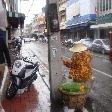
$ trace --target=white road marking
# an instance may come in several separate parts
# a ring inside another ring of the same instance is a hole
[[[98,70],[94,68],[92,68],[93,70],[102,74],[110,78],[112,78],[112,76],[102,71]],[[49,72],[48,68],[44,66],[42,67],[45,68],[47,72]],[[94,55],[98,57],[102,57],[104,56],[100,56]],[[70,59],[70,58],[63,56],[64,57]],[[31,49],[30,48],[30,50],[31,50]]]
[[[110,63],[110,60],[106,59],[104,59],[103,62]]]
[[[92,68],[93,70],[98,72],[110,78],[112,78],[112,76],[106,73],[101,71],[94,68]]]
[[[109,59],[107,56],[103,56],[97,55],[93,53],[94,56],[96,57],[103,58],[107,60],[109,60]]]

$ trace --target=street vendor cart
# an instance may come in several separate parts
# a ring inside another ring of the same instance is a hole
[[[69,78],[74,79],[70,82],[66,82],[61,85],[60,85],[59,89],[62,94],[63,100],[64,105],[68,106],[68,108],[75,109],[76,111],[74,112],[77,112],[79,110],[82,112],[83,106],[84,108],[85,100],[87,95],[90,90],[90,86],[88,84],[89,81],[93,80],[91,64],[92,56],[91,52],[87,49],[87,47],[82,44],[83,43],[78,42],[76,43],[75,43],[73,47],[69,50],[72,52],[73,52],[72,58],[68,60],[63,59],[63,64],[67,67],[69,68]]]

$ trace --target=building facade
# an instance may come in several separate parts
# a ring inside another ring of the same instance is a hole
[[[109,38],[109,33],[111,29],[112,31],[112,0],[97,0],[97,14],[96,25],[92,25],[91,28],[94,29],[94,35],[95,33],[94,37],[97,38]]]
[[[23,28],[24,26],[25,15],[23,13],[19,13],[18,10],[18,1],[20,0],[4,0],[4,1],[6,5],[7,15],[8,27],[7,25],[8,37],[9,41],[11,39],[11,35],[14,35],[15,31],[19,30],[17,29],[19,28]]]
[[[82,38],[88,37],[93,38],[94,38],[94,34],[93,30],[90,29],[90,26],[93,24],[95,24],[96,16],[96,0],[90,1],[92,0],[67,0],[66,16],[67,25],[67,29],[69,29],[69,38],[72,38],[78,40]]]
[[[45,14],[45,8],[42,8],[42,12],[40,14],[36,14],[33,19],[32,22],[28,25],[26,25],[28,26],[24,28],[26,29],[25,32],[28,32],[29,35],[35,34],[40,35],[44,35],[44,32],[46,27]]]
[[[66,0],[59,0],[59,15],[60,27],[61,31],[63,29],[66,29]]]
[[[58,6],[59,10],[58,8],[59,14],[59,23],[61,36],[61,40],[63,40],[67,38],[68,30],[65,28],[67,27],[66,24],[66,12],[67,4],[67,0],[59,0],[58,4],[59,8]]]
[[[43,14],[38,15],[36,21],[37,19],[38,32],[38,33],[42,34],[43,33],[44,35],[44,31],[46,27],[45,17],[45,13]]]
[[[6,8],[9,12],[10,11],[18,12],[18,0],[4,0],[6,3]]]

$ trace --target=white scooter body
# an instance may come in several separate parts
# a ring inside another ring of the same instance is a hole
[[[27,65],[26,64],[23,60],[16,60],[14,63],[12,70],[12,74],[17,75],[18,75],[18,74],[22,69],[23,68]],[[17,66],[17,64],[18,64],[18,65]]]
[[[18,75],[18,74],[25,66],[30,65],[32,64],[30,63],[28,63],[22,60],[16,60],[14,63],[12,70],[12,74],[17,75]],[[31,62],[36,63],[37,57],[31,57],[27,58],[27,60]],[[26,69],[25,77],[28,77],[33,70],[34,69],[30,70],[32,69]]]
[[[31,65],[31,63],[26,62],[22,60],[16,60],[13,65],[12,72],[13,75],[18,75],[23,68],[28,65]],[[30,76],[34,69],[26,69],[25,75],[24,79],[25,78],[27,77]],[[35,63],[37,62],[37,57],[30,57],[26,59],[29,61]],[[18,93],[16,94],[20,94],[24,93],[25,89],[26,88],[22,89],[18,89]],[[17,83],[19,83],[19,80],[17,80]]]

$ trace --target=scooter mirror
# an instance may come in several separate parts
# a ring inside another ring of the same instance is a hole
[[[36,57],[35,53],[33,56],[34,57]]]

